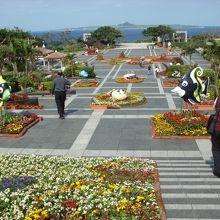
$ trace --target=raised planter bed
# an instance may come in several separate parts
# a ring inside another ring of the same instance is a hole
[[[162,81],[162,86],[165,87],[176,87],[178,85],[179,81],[176,79],[170,79],[166,80],[166,79]]]
[[[205,100],[201,101],[201,103],[197,103],[193,105],[192,106],[193,109],[200,110],[205,110],[209,111],[214,110],[213,103],[214,105],[214,100]],[[189,103],[184,102],[183,107],[186,109],[190,109],[191,107]]]
[[[31,97],[31,98],[26,95],[19,95],[13,94],[7,102],[7,109],[41,109],[44,107],[41,105],[39,105],[38,97]]]
[[[72,85],[70,86],[73,87],[97,87],[99,83],[98,81],[80,81],[76,82]]]
[[[127,95],[128,95],[127,99],[119,101],[113,101],[109,95],[105,92],[104,92],[92,98],[92,101],[91,106],[97,106],[97,108],[100,106],[106,106],[106,109],[114,109],[121,108],[126,107],[124,108],[140,105],[146,103],[146,99],[143,92],[128,92]]]
[[[7,137],[14,138],[18,138],[24,135],[27,131],[27,130],[33,126],[40,121],[44,120],[43,119],[42,117],[38,117],[36,118],[24,127],[23,128],[20,132],[16,133],[1,133],[1,130],[0,133],[0,137]]]
[[[120,83],[139,83],[144,82],[144,78],[130,79],[126,79],[122,77],[118,78],[117,79],[116,77],[115,82]]]
[[[154,115],[150,122],[152,127],[152,137],[155,139],[210,139],[210,135],[207,133],[206,126],[208,118],[208,116],[202,114],[194,110],[193,114],[193,118],[190,120],[188,120],[189,112],[184,112],[185,115],[180,117],[180,114],[175,112],[169,112],[167,113]]]
[[[34,95],[40,95],[38,96],[42,95],[41,96],[47,95],[51,95],[51,91],[47,90],[48,91],[41,91],[27,92],[21,92],[23,91],[17,92],[17,95],[25,95],[29,96]]]

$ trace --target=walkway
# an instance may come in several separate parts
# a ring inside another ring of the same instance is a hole
[[[44,117],[44,120],[33,127],[22,138],[16,139],[0,138],[0,153],[30,154],[43,155],[86,156],[102,156],[109,157],[113,156],[140,157],[155,159],[158,163],[163,198],[167,212],[167,216],[169,220],[206,219],[220,219],[220,181],[212,175],[211,145],[209,140],[168,140],[152,139],[151,135],[150,117],[155,114],[178,109],[180,105],[180,101],[179,97],[172,93],[169,88],[162,88],[160,79],[155,78],[154,73],[147,75],[147,70],[139,67],[123,64],[117,66],[113,66],[96,61],[94,56],[82,56],[77,59],[87,61],[95,64],[95,72],[101,78],[101,82],[97,88],[76,88],[76,95],[69,96],[66,102],[66,106],[67,116],[65,120],[59,120],[57,115],[54,98],[50,96],[39,97],[40,103],[46,107],[42,110],[34,110],[32,111]],[[89,108],[89,105],[93,96],[103,91],[107,91],[113,88],[122,88],[128,91],[137,91],[144,92],[147,99],[147,103],[139,107],[108,110],[98,110],[94,111]],[[132,49],[119,49],[109,50],[105,52],[104,57],[107,58],[118,56],[123,50],[126,55],[134,56],[151,55],[158,55],[166,50],[162,49],[151,50],[143,49]],[[129,70],[134,71],[138,76],[146,78],[144,83],[136,84],[119,84],[114,82],[114,79],[119,76],[123,76]],[[196,55],[196,62],[200,64],[204,63],[203,59]]]

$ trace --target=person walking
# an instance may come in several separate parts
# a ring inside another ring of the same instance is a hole
[[[64,112],[66,96],[66,91],[67,87],[71,85],[71,84],[68,80],[63,77],[63,73],[58,71],[57,76],[53,81],[52,84],[52,95],[55,95],[55,100],[57,108],[57,109],[59,116],[60,119],[64,119]]]
[[[155,68],[155,74],[157,78],[159,75],[159,71],[160,71],[157,65]]]
[[[220,94],[216,99],[214,104],[216,113],[216,122],[215,129],[211,136],[212,148],[213,159],[214,161],[213,173],[216,177],[220,178]]]
[[[147,67],[148,71],[149,76],[150,75],[151,69],[151,65],[148,65],[148,69]]]
[[[139,62],[139,66],[142,68],[144,68],[144,59],[142,58]]]

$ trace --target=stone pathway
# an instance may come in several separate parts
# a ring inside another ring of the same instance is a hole
[[[152,65],[152,70],[151,75],[147,75],[147,68],[122,64],[118,66],[114,66],[107,64],[103,64],[95,60],[95,56],[78,56],[78,61],[86,61],[90,64],[94,64],[97,76],[101,78],[99,86],[95,88],[76,88],[76,94],[68,97],[66,104],[66,108],[67,116],[65,120],[59,120],[57,115],[54,97],[49,96],[39,97],[40,104],[46,107],[42,110],[31,110],[44,117],[44,120],[33,127],[22,137],[17,139],[0,138],[0,153],[73,156],[73,157],[84,156],[98,156],[111,157],[119,156],[147,158],[155,159],[158,163],[161,184],[162,194],[167,212],[167,216],[169,220],[205,219],[220,219],[220,180],[213,176],[212,171],[211,145],[209,140],[168,140],[152,139],[150,121],[150,117],[156,113],[162,113],[167,111],[179,109],[180,105],[180,101],[179,97],[172,93],[170,88],[163,88],[161,84],[161,80],[155,77],[154,72],[155,64]],[[92,97],[101,92],[109,90],[113,88],[122,88],[128,91],[144,92],[147,99],[147,103],[139,107],[108,110],[97,110],[93,111],[89,107]],[[126,49],[117,49],[105,51],[104,57],[109,58],[117,56],[123,51],[127,55],[133,56],[156,55],[167,51],[163,49],[148,50],[142,48],[136,49],[128,48]],[[129,70],[133,70],[139,77],[145,77],[145,82],[138,84],[123,84],[115,83],[113,79],[124,75]],[[201,64],[203,68],[208,68],[208,63],[202,59],[199,55],[195,54],[192,61]],[[185,63],[189,62],[186,56]],[[172,55],[177,56],[178,51]],[[163,65],[158,65],[160,69]]]

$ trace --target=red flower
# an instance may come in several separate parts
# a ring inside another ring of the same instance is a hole
[[[78,206],[73,200],[66,200],[62,202],[64,203],[63,204],[64,208],[76,209]]]

